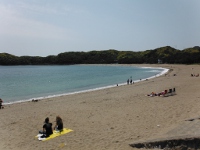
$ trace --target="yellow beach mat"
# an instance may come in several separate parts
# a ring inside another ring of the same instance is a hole
[[[53,133],[53,134],[46,138],[39,138],[43,135],[41,134],[39,134],[35,137],[38,138],[38,140],[42,141],[46,141],[54,138],[68,133],[73,131],[73,130],[65,128],[63,128],[63,131],[59,132],[54,130]]]

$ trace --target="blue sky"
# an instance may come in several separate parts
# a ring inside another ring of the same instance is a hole
[[[156,48],[168,45],[181,50],[188,47],[199,46],[200,36],[200,17],[199,13],[200,7],[200,0],[0,0],[0,53],[5,52],[19,56],[29,55],[30,56],[41,56],[56,55],[62,52],[73,51],[80,51],[103,50],[114,49],[119,50],[142,51]]]

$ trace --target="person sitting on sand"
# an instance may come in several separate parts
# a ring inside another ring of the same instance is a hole
[[[56,124],[54,128],[54,130],[59,131],[59,132],[63,130],[63,124],[62,120],[60,116],[56,116]]]
[[[162,94],[161,92],[156,95],[160,96],[162,95]]]
[[[154,92],[152,92],[153,93],[146,95],[148,96],[152,96],[150,97],[156,96],[158,95]]]
[[[43,131],[39,131],[40,134],[43,134],[42,138],[49,137],[52,133],[53,135],[52,124],[53,123],[49,123],[49,119],[48,116],[45,120],[43,127]]]

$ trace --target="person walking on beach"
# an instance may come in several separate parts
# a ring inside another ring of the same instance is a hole
[[[0,109],[1,109],[5,108],[2,106],[3,101],[0,97]]]
[[[127,81],[127,84],[129,84],[129,78]]]
[[[52,133],[53,135],[52,124],[53,123],[49,123],[49,119],[48,116],[45,120],[43,127],[43,131],[39,131],[40,134],[43,134],[41,138],[49,137]]]
[[[56,116],[56,124],[54,128],[54,130],[61,132],[63,129],[63,122],[60,116]]]
[[[130,79],[130,84],[132,84],[132,79]]]

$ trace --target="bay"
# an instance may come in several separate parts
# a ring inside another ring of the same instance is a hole
[[[4,103],[11,103],[15,102],[28,101],[34,99],[40,99],[44,98],[70,94],[80,92],[91,90],[104,88],[111,87],[118,85],[122,85],[126,84],[127,79],[131,79],[135,82],[141,81],[139,80],[148,78],[153,77],[167,71],[163,68],[145,68],[129,66],[107,65],[63,65],[61,66],[0,66],[0,96],[4,101]]]

